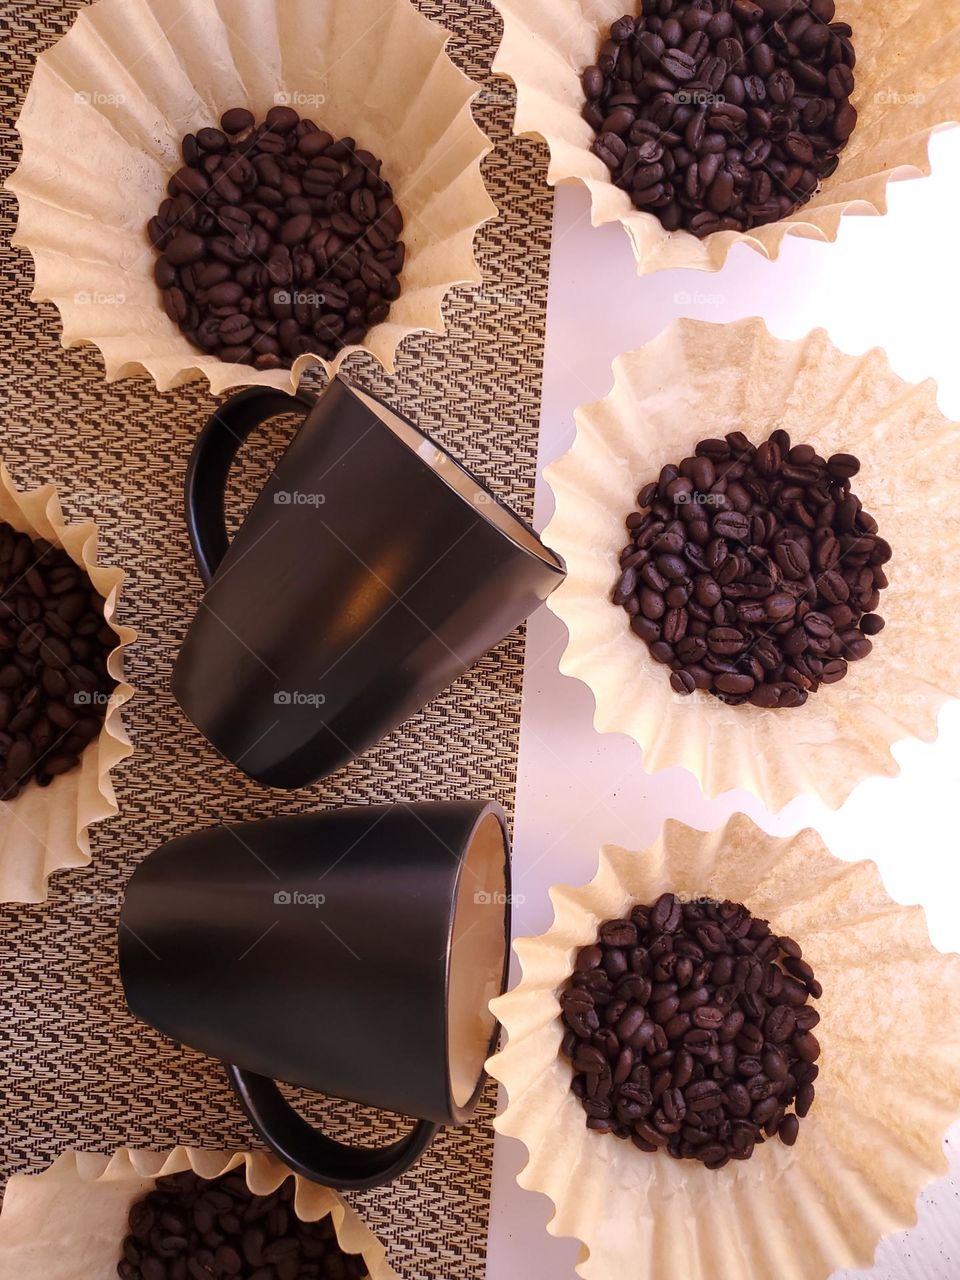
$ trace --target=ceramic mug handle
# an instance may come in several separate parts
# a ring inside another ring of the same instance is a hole
[[[407,1171],[419,1158],[438,1133],[440,1125],[420,1119],[408,1135],[387,1146],[370,1148],[352,1147],[331,1139],[309,1124],[286,1100],[274,1080],[224,1063],[229,1079],[249,1120],[285,1165],[310,1180],[336,1189],[361,1190],[386,1184]]]
[[[271,389],[251,388],[231,396],[216,409],[199,434],[188,465],[185,484],[186,521],[192,548],[204,586],[209,586],[229,546],[225,514],[225,492],[230,468],[242,444],[252,432],[273,416],[300,411],[305,419],[317,399],[308,393],[300,392],[294,395]]]

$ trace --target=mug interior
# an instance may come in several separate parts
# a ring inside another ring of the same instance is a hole
[[[474,508],[478,516],[492,525],[523,550],[560,571],[564,568],[558,557],[546,547],[528,526],[478,481],[467,469],[416,427],[371,395],[352,383],[346,383],[351,392],[383,422],[385,426],[451,489]]]
[[[497,814],[489,812],[476,827],[461,867],[456,896],[448,966],[447,1003],[447,1049],[451,1095],[456,1110],[468,1110],[482,1080],[484,1063],[492,1049],[497,1023],[488,1006],[491,1000],[502,993],[507,945],[506,914],[506,840]]]

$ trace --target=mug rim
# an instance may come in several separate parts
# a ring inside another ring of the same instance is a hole
[[[511,914],[510,897],[512,885],[511,841],[506,814],[499,802],[492,800],[485,803],[477,812],[468,834],[459,853],[458,864],[450,898],[443,986],[446,1106],[452,1123],[460,1125],[470,1120],[489,1077],[484,1064],[496,1050],[501,1032],[500,1020],[494,1016],[488,1049],[481,1061],[480,1071],[473,1091],[464,1103],[458,1104],[454,1092],[451,1066],[450,1031],[450,998],[453,939],[461,887],[469,854],[482,826],[491,816],[496,818],[501,838],[504,873],[504,890],[506,897],[503,913],[504,945],[503,961],[499,984],[500,994],[506,990],[511,960]]]
[[[422,428],[381,397],[361,384],[338,374],[335,381],[339,382],[352,398],[369,410],[368,400],[395,417],[435,450],[465,477],[478,493],[491,501],[511,524],[519,528],[536,547],[534,551],[506,527],[499,525],[486,514],[481,504],[467,502],[463,495],[447,482],[438,470],[412,449],[407,442],[394,432],[394,437],[411,453],[458,499],[473,508],[477,516],[525,556],[538,562],[561,578],[566,578],[566,565],[562,558],[544,543],[541,537],[530,524],[474,474],[472,470]],[[392,430],[388,422],[378,415],[378,419],[388,430]]]

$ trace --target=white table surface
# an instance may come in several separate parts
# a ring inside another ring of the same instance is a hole
[[[892,184],[886,218],[845,217],[834,245],[787,237],[778,261],[768,262],[745,246],[734,250],[722,272],[669,271],[638,279],[627,239],[620,227],[591,228],[586,193],[575,187],[557,192],[548,315],[535,526],[542,529],[553,510],[541,469],[572,443],[574,407],[605,396],[612,385],[611,362],[616,355],[643,345],[679,315],[719,322],[760,314],[775,335],[790,339],[824,326],[838,347],[853,354],[884,346],[897,373],[911,381],[936,378],[941,410],[960,421],[960,130],[933,138],[933,176]],[[836,814],[813,800],[798,799],[774,818],[750,795],[735,791],[708,803],[691,775],[679,769],[648,775],[638,746],[624,735],[598,734],[592,727],[593,699],[583,684],[559,674],[557,664],[566,642],[565,628],[544,608],[529,623],[514,840],[515,937],[542,933],[553,920],[546,889],[555,883],[584,883],[595,875],[598,846],[609,841],[642,849],[670,816],[702,829],[716,829],[733,813],[742,809],[771,834],[788,834],[812,824],[841,859],[876,859],[892,897],[925,906],[934,943],[944,950],[960,950],[957,796],[960,792],[960,704],[950,704],[941,716],[939,741],[929,746],[910,741],[895,748],[901,776],[864,782]],[[548,1236],[549,1200],[515,1185],[525,1157],[518,1141],[496,1139],[487,1280],[574,1280],[578,1245]],[[874,1267],[856,1280],[952,1280],[960,1278],[960,1131],[952,1130],[952,1176],[931,1186],[921,1198],[918,1226],[881,1244]],[[637,1275],[623,1280],[679,1280],[684,1277]]]

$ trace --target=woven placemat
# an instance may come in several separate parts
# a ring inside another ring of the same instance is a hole
[[[26,255],[9,247],[17,205],[6,195],[0,265],[5,293],[0,325],[0,453],[20,487],[56,480],[68,517],[98,520],[102,560],[128,571],[119,618],[140,631],[127,668],[139,693],[124,715],[137,753],[114,774],[121,815],[93,830],[93,867],[55,876],[42,907],[0,907],[0,1032],[5,1044],[0,1082],[0,1176],[42,1168],[66,1147],[108,1152],[124,1145],[161,1150],[177,1144],[245,1149],[257,1145],[216,1065],[137,1024],[126,1008],[118,980],[115,934],[124,885],[134,865],[157,844],[199,826],[337,804],[455,797],[496,798],[510,810],[515,782],[523,641],[517,633],[378,749],[325,783],[293,795],[260,789],[223,762],[183,718],[168,689],[171,665],[201,592],[188,547],[181,507],[183,472],[195,433],[215,403],[199,384],[160,396],[146,378],[107,384],[95,349],[61,350],[56,310],[29,302],[33,271]],[[477,245],[486,285],[458,290],[446,304],[447,335],[407,340],[394,378],[386,378],[371,361],[353,358],[346,371],[384,395],[454,451],[524,516],[532,511],[552,201],[545,183],[545,158],[536,146],[511,138],[512,93],[488,73],[501,25],[486,0],[420,0],[419,8],[454,31],[450,56],[485,88],[474,113],[498,149],[485,162],[485,176],[501,217],[481,231]],[[473,1124],[445,1132],[411,1173],[387,1189],[350,1197],[387,1246],[393,1266],[409,1280],[477,1280],[484,1272],[495,1090],[489,1088]],[[19,0],[0,9],[5,66],[3,176],[16,164],[20,146],[12,125],[27,89],[35,57],[66,30],[81,5],[70,0]],[[279,422],[249,449],[233,483],[232,510],[244,511],[291,432]],[[358,1108],[312,1099],[305,1106],[334,1132],[348,1131],[362,1117]],[[392,1125],[362,1112],[385,1135]]]

